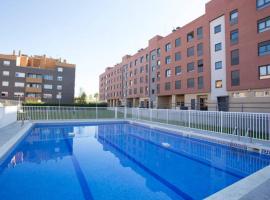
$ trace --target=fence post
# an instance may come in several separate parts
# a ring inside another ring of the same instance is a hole
[[[115,107],[115,119],[117,119],[117,107]]]
[[[189,115],[189,121],[188,119],[189,123],[189,129],[191,126],[191,110],[188,110],[189,112],[188,111]]]
[[[127,107],[125,105],[124,110],[124,119],[128,118],[127,117]]]
[[[46,116],[47,122],[49,118],[48,113],[48,107],[46,107]]]
[[[150,108],[150,120],[152,123],[152,108]]]
[[[221,116],[220,125],[221,129],[220,127],[221,133],[223,133],[223,113],[224,115],[223,111],[220,112]]]
[[[166,109],[166,114],[167,124],[169,124],[169,109]]]
[[[140,111],[138,106],[137,111],[137,117],[139,121],[140,117],[139,114],[140,116],[140,112],[138,111]]]
[[[98,118],[98,107],[96,105],[96,121]]]

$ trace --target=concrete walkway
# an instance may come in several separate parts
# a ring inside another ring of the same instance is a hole
[[[21,123],[22,122],[16,122],[0,129],[0,165],[3,160],[4,160],[6,155],[21,141],[27,133],[30,128],[31,128],[33,124],[30,122],[25,122],[23,126]]]

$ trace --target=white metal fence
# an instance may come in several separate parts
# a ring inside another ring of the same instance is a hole
[[[54,106],[56,107],[40,106],[23,106],[18,111],[18,120],[54,120],[77,119],[132,119],[163,123],[193,128],[234,135],[259,139],[262,140],[270,140],[270,113],[255,113],[233,112],[204,111],[188,110],[157,109],[138,108],[110,107],[62,107]]]

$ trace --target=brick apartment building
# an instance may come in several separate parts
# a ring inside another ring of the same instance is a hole
[[[65,60],[50,58],[43,56],[30,56],[19,53],[17,56],[14,50],[12,55],[8,55],[0,54],[0,99],[13,100],[19,100],[29,102],[34,102],[57,103],[66,104],[73,103],[74,99],[75,71],[75,64],[68,64]]]
[[[165,37],[157,36],[149,40],[147,47],[140,50],[134,55],[127,55],[123,57],[121,62],[113,67],[107,67],[104,73],[100,75],[99,80],[100,100],[106,101],[112,106],[137,106],[146,107],[150,106],[164,108],[189,105],[193,107],[199,105],[200,109],[206,109],[209,104],[222,105],[223,110],[228,110],[229,105],[240,103],[252,104],[254,107],[262,105],[270,107],[270,0],[212,0],[205,5],[205,14],[182,27],[178,27]]]

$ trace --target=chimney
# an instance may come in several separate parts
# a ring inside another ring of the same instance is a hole
[[[17,54],[16,53],[14,49],[13,51],[13,55]]]
[[[21,56],[21,50],[19,50],[18,55],[19,56]]]

